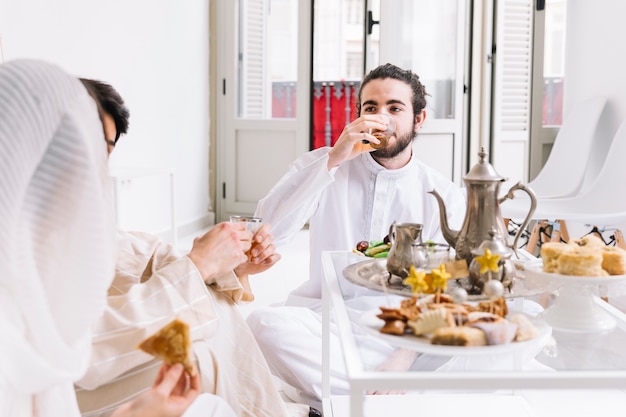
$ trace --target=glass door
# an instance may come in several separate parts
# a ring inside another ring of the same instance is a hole
[[[216,25],[219,36],[216,69],[218,90],[217,107],[217,221],[227,220],[230,214],[251,214],[255,211],[258,200],[263,197],[288,169],[289,163],[308,150],[309,89],[310,67],[311,1],[273,0],[218,0]]]
[[[312,128],[311,149],[334,145],[344,126],[355,118],[355,102],[360,82],[364,74],[364,44],[365,0],[314,0],[313,54],[313,80],[311,100],[312,112]]]
[[[466,120],[466,77],[469,57],[466,46],[468,42],[468,2],[464,0],[368,0],[368,6],[374,21],[379,21],[367,35],[371,39],[365,44],[375,50],[367,53],[366,69],[389,62],[418,74],[427,91],[427,119],[414,144],[415,154],[420,160],[436,168],[459,184],[465,171],[464,156],[467,148],[464,131]]]
[[[332,146],[345,125],[355,118],[355,101],[361,79],[366,72],[381,64],[389,62],[414,71],[420,76],[429,93],[426,122],[414,144],[417,157],[436,168],[453,180],[460,182],[464,169],[464,139],[465,107],[464,82],[468,60],[466,52],[468,1],[462,0],[314,0],[313,56],[313,87],[312,98],[313,130],[312,147]]]
[[[557,134],[562,124],[563,116],[563,102],[565,55],[565,43],[567,4],[567,0],[546,0],[543,9],[535,10],[534,32],[533,71],[533,92],[531,134],[530,180],[534,178],[542,168],[548,158]]]

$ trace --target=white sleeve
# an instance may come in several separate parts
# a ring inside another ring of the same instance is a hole
[[[77,385],[86,389],[93,389],[110,381],[133,368],[151,361],[153,357],[137,349],[140,342],[177,317],[189,324],[191,332],[192,339],[209,339],[217,329],[217,318],[212,301],[205,284],[192,262],[186,257],[181,257],[153,274],[148,280],[128,287],[126,293],[107,296],[107,308],[94,327],[92,341],[92,353],[88,370]]]
[[[309,152],[292,163],[288,171],[258,204],[255,216],[263,218],[263,222],[271,224],[271,232],[277,245],[287,242],[303,227],[317,208],[319,200],[326,187],[334,181],[334,169],[329,171],[327,167],[329,148],[321,148],[316,150]]]

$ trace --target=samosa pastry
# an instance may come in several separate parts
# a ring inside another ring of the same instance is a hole
[[[191,356],[191,344],[189,328],[187,324],[181,320],[175,319],[154,334],[143,341],[138,347],[145,352],[152,355],[168,364],[172,365],[176,363],[181,363],[189,375],[194,376],[196,372]]]

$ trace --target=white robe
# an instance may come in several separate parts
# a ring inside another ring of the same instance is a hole
[[[0,345],[0,415],[15,417],[75,417],[79,415],[72,383],[84,373],[89,359],[91,337],[90,328],[103,309],[107,290],[113,275],[115,253],[114,228],[104,135],[95,104],[78,79],[52,64],[33,60],[15,60],[0,65],[0,331],[2,338]]]
[[[290,294],[285,307],[258,308],[249,315],[248,321],[274,373],[294,389],[293,395],[297,401],[319,401],[321,397],[321,318],[319,313],[321,304],[321,251],[350,251],[359,241],[382,240],[389,232],[389,227],[394,221],[419,223],[423,225],[422,238],[444,243],[440,228],[440,215],[436,198],[427,192],[437,190],[446,204],[449,226],[457,231],[461,227],[465,212],[465,197],[462,189],[434,170],[413,157],[407,165],[397,170],[388,170],[378,164],[369,153],[365,153],[329,171],[327,167],[329,148],[320,148],[304,155],[292,163],[288,172],[259,203],[255,215],[270,224],[277,246],[286,245],[308,220],[310,232],[310,275],[308,281]],[[359,342],[367,354],[366,361],[373,364],[381,363],[392,351],[391,347],[363,334]],[[340,351],[333,349],[331,391],[337,394],[348,392]],[[379,305],[376,296],[372,300],[355,300],[360,311]]]
[[[110,288],[105,313],[94,326],[93,351],[88,370],[76,387],[79,406],[84,417],[106,416],[120,403],[136,396],[151,386],[161,363],[136,348],[141,341],[177,316],[190,325],[194,352],[200,372],[203,391],[224,398],[238,417],[275,417],[291,415],[280,396],[265,360],[236,304],[241,297],[242,287],[233,273],[220,277],[208,287],[192,261],[186,256],[181,256],[171,245],[162,243],[157,237],[145,233],[120,231],[117,236],[120,247],[114,280]]]
[[[137,336],[151,330],[142,327],[142,318],[156,327],[158,319],[152,320],[160,311],[163,324],[176,313],[195,320],[195,332],[204,335],[215,333],[218,317],[223,321],[219,339],[203,340],[208,366],[200,369],[216,391],[227,388],[225,394],[240,401],[241,415],[284,416],[285,407],[276,393],[267,395],[266,388],[273,381],[249,330],[228,296],[237,297],[242,290],[235,276],[215,284],[215,295],[208,292],[192,262],[185,257],[177,258],[161,251],[156,254],[154,242],[126,241],[121,251],[137,249],[145,255],[121,264],[127,274],[112,288],[109,301],[122,303],[104,313],[108,290],[114,275],[116,246],[106,142],[95,102],[77,78],[46,62],[23,59],[0,64],[0,333],[2,337],[0,344],[0,415],[14,417],[79,417],[80,413],[73,384],[82,376],[92,360],[101,376],[114,374],[125,366],[152,360],[137,350]],[[234,416],[224,399],[203,394],[187,410],[185,417]],[[107,363],[107,336],[116,341],[128,355],[120,360],[123,365]],[[97,345],[105,350],[91,354],[92,328],[100,316],[105,321],[95,325]],[[136,393],[122,388],[112,396],[123,402]],[[151,285],[133,290],[132,280],[151,277]],[[152,386],[158,364],[148,378],[141,381],[144,390]],[[153,276],[147,264],[155,266],[165,263],[160,276]],[[212,351],[219,362],[220,372],[210,363]],[[231,365],[240,373],[225,372]],[[87,384],[98,383],[86,375]],[[245,392],[241,391],[240,380],[246,383]],[[163,255],[150,263],[152,255]],[[125,321],[129,317],[136,318],[136,322]]]

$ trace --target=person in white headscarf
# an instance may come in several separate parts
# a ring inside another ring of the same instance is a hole
[[[95,103],[78,80],[52,64],[34,60],[17,60],[0,65],[0,224],[0,356],[4,360],[0,370],[0,415],[15,417],[79,417],[73,384],[84,373],[89,361],[91,341],[91,327],[104,309],[107,291],[114,274],[116,248],[107,169],[106,143]],[[119,417],[139,415],[180,417],[200,393],[199,377],[187,377],[180,365],[169,366],[163,365],[151,389],[135,400],[120,407],[112,416]],[[229,416],[233,413],[214,401],[204,409],[216,411],[212,415]]]
[[[279,391],[273,388],[275,382],[261,351],[237,306],[244,298],[245,291],[240,279],[244,275],[258,273],[269,268],[279,260],[266,223],[255,235],[256,243],[250,251],[250,262],[244,252],[248,248],[242,248],[241,223],[221,222],[195,240],[192,249],[187,255],[152,234],[117,230],[118,255],[114,278],[108,292],[108,305],[93,329],[92,353],[86,374],[75,384],[79,407],[84,417],[105,417],[121,401],[141,394],[148,387],[158,369],[159,362],[134,347],[142,340],[176,316],[189,323],[193,350],[201,378],[203,391],[223,398],[238,417],[312,417],[321,415],[306,404],[284,403]],[[113,151],[118,139],[127,132],[130,114],[121,95],[110,85],[98,80],[80,79],[99,105],[105,138],[109,152]],[[248,240],[253,234],[246,232]]]

